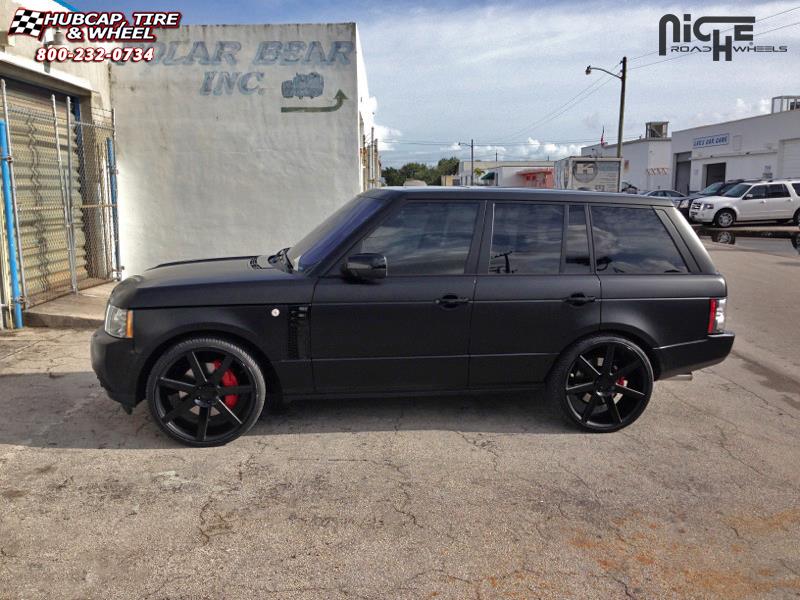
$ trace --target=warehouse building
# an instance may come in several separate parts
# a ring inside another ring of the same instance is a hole
[[[272,253],[295,242],[339,206],[378,180],[375,152],[370,154],[364,137],[370,137],[373,115],[357,28],[355,23],[295,25],[202,25],[160,31],[153,62],[115,65],[111,69],[119,146],[119,209],[121,252],[125,275],[137,273],[160,262],[218,256]]]
[[[800,177],[800,96],[780,96],[772,99],[771,113],[763,115],[677,131],[672,135],[672,148],[675,189],[684,193],[699,190],[715,182],[738,178],[757,178]]]
[[[13,161],[4,162],[9,176],[9,190],[0,206],[0,285],[1,325],[10,326],[17,307],[28,308],[62,295],[135,274],[162,262],[210,257],[269,253],[293,243],[353,196],[380,183],[377,142],[372,141],[374,101],[369,95],[363,58],[355,23],[302,25],[185,26],[159,31],[152,63],[39,63],[31,59],[41,45],[71,46],[58,31],[48,30],[42,41],[26,36],[0,36],[0,77],[5,83],[5,107],[0,106],[0,120],[7,121]],[[72,10],[58,1],[34,0],[23,7],[51,11]],[[10,23],[21,3],[0,2],[0,19]]]

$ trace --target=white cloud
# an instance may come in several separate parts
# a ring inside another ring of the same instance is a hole
[[[552,116],[571,98],[602,76],[598,71],[587,77],[583,72],[588,63],[613,70],[624,53],[630,58],[625,121],[626,138],[643,134],[645,121],[668,120],[672,131],[707,122],[768,112],[770,96],[795,93],[789,73],[796,72],[800,41],[800,27],[790,27],[755,39],[760,44],[788,44],[790,51],[783,54],[753,53],[734,57],[733,62],[713,62],[709,56],[697,54],[643,68],[639,67],[664,59],[658,56],[658,19],[667,12],[682,14],[685,8],[677,4],[626,4],[621,13],[619,4],[605,1],[590,3],[496,3],[489,5],[434,5],[409,11],[403,4],[386,5],[359,23],[370,89],[380,101],[379,120],[401,130],[409,140],[461,140],[474,138],[483,150],[517,156],[567,155],[586,144],[599,142],[600,129],[605,125],[607,141],[615,142],[620,88],[614,79],[592,89],[592,93],[571,108]],[[788,2],[705,4],[693,14],[754,14],[758,19],[794,7]],[[444,144],[426,149],[407,145],[395,146],[396,157],[413,150],[433,162],[444,155],[464,156],[464,149]],[[755,25],[755,33],[785,24],[789,14]],[[541,142],[538,146],[509,144],[525,141],[528,136]]]
[[[390,127],[377,124],[374,125],[375,131],[375,136],[378,140],[378,147],[380,152],[389,151],[394,151],[398,145],[390,141],[402,137],[403,134],[400,130]],[[368,135],[368,141],[369,143],[369,132]]]

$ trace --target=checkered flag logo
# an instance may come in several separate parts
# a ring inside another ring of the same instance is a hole
[[[9,30],[9,34],[16,34],[29,35],[37,38],[41,35],[43,28],[44,15],[42,12],[25,9],[18,9],[13,19]]]

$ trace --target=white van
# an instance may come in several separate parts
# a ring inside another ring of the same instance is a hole
[[[713,223],[716,227],[727,228],[736,222],[757,221],[787,221],[800,225],[800,178],[739,183],[721,196],[712,196],[695,199],[692,203],[689,213],[690,219],[702,223]]]

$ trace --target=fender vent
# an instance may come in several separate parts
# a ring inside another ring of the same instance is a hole
[[[289,359],[304,359],[310,357],[310,346],[308,322],[308,318],[310,307],[306,305],[289,306],[288,329],[288,345],[287,354]]]

